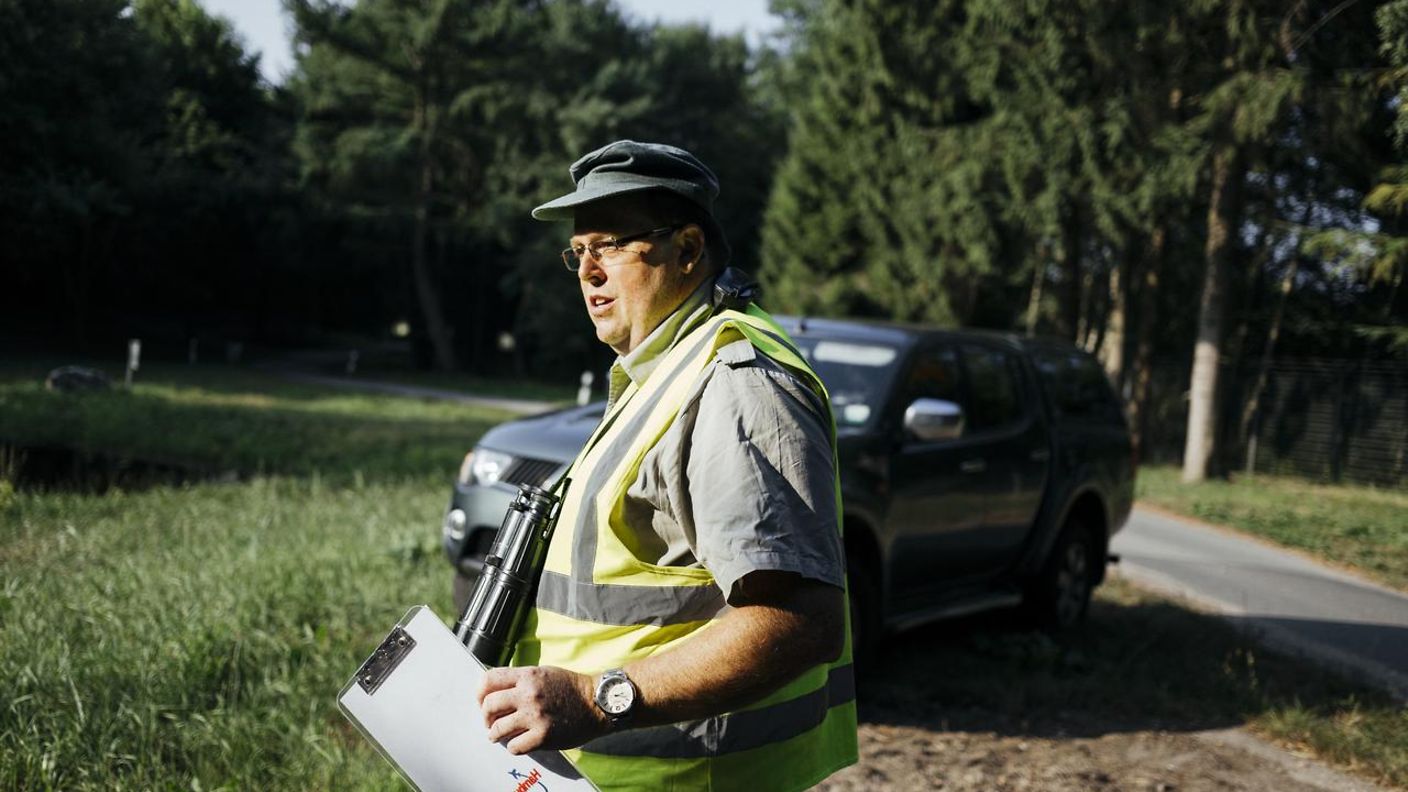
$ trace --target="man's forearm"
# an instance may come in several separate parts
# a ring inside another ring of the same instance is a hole
[[[793,578],[780,586],[774,581],[763,582],[764,592],[754,602],[736,608],[686,642],[670,650],[627,665],[624,669],[640,690],[639,711],[632,717],[632,726],[649,726],[707,717],[746,706],[771,693],[813,665],[835,659],[843,646],[844,593],[834,586]]]
[[[774,691],[813,665],[835,659],[844,643],[844,592],[839,588],[778,572],[755,572],[743,579],[744,602],[690,639],[669,650],[624,667],[641,694],[629,727],[645,727],[708,717],[746,706]],[[519,755],[539,748],[575,748],[615,728],[593,701],[595,677],[551,666],[488,669],[477,696],[491,741],[506,741],[510,751]]]

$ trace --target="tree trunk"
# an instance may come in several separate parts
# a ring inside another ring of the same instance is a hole
[[[1039,319],[1041,301],[1043,296],[1046,264],[1045,259],[1045,245],[1043,249],[1034,262],[1034,270],[1025,322],[1025,332],[1027,336],[1035,335]]]
[[[427,258],[427,240],[430,204],[434,186],[433,166],[430,149],[433,130],[429,117],[426,86],[421,86],[417,97],[415,122],[419,137],[419,182],[414,211],[414,221],[411,252],[413,280],[427,335],[431,344],[436,368],[442,371],[452,371],[457,367],[449,329],[445,322],[438,292]]]
[[[1145,446],[1147,417],[1151,392],[1153,336],[1158,307],[1157,299],[1167,237],[1166,228],[1160,223],[1150,234],[1147,257],[1143,265],[1138,293],[1137,322],[1135,326],[1134,357],[1132,363],[1133,394],[1130,403],[1130,424],[1134,449],[1138,455]]]
[[[1198,330],[1190,379],[1190,394],[1182,477],[1186,484],[1207,479],[1216,452],[1217,432],[1217,399],[1226,304],[1228,260],[1234,244],[1234,235],[1239,224],[1238,196],[1242,175],[1240,154],[1233,144],[1218,147],[1213,158],[1205,256],[1206,263],[1199,308]]]
[[[1258,368],[1257,374],[1244,405],[1239,424],[1239,444],[1244,448],[1250,435],[1251,425],[1260,408],[1260,402],[1265,390],[1270,368],[1281,327],[1285,306],[1294,285],[1294,280],[1297,274],[1300,259],[1297,255],[1292,257],[1279,285],[1277,301],[1274,306],[1266,341]]]
[[[1118,388],[1122,388],[1125,378],[1125,329],[1127,322],[1127,302],[1124,285],[1128,266],[1124,255],[1110,268],[1108,284],[1109,298],[1109,309],[1101,346],[1101,360],[1109,376]]]
[[[1255,379],[1245,398],[1238,426],[1238,446],[1246,450],[1253,422],[1256,418],[1269,376],[1269,370],[1282,324],[1285,307],[1299,269],[1300,255],[1293,254],[1278,287],[1278,292],[1266,339]],[[1316,205],[1314,201],[1307,199],[1300,220],[1301,227],[1308,227]],[[1268,238],[1268,233],[1264,230],[1259,239],[1264,246]],[[1313,194],[1313,190],[1306,190],[1307,195]],[[1259,261],[1258,270],[1265,264]]]
[[[1078,211],[1072,210],[1066,221],[1064,229],[1063,250],[1064,261],[1068,283],[1066,310],[1066,337],[1073,343],[1080,344],[1080,333],[1084,307],[1085,281],[1080,253],[1081,237]]]

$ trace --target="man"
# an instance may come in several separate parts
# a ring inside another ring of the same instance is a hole
[[[542,748],[566,749],[585,774],[603,789],[803,789],[856,760],[856,722],[831,418],[823,386],[775,323],[729,288],[738,272],[723,276],[729,249],[710,209],[719,189],[713,173],[690,153],[670,146],[619,141],[583,157],[569,169],[577,189],[534,210],[535,219],[573,221],[574,232],[562,259],[576,275],[598,338],[620,355],[612,367],[607,415],[573,466],[533,611],[510,668],[490,670],[478,696],[491,736],[517,754]]]

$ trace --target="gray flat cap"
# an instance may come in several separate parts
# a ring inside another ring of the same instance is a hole
[[[574,191],[537,207],[531,213],[535,219],[547,221],[572,220],[574,207],[618,195],[649,190],[666,190],[685,198],[702,209],[706,235],[711,249],[721,265],[726,263],[729,251],[725,235],[712,214],[713,203],[719,192],[719,182],[714,173],[696,157],[687,151],[670,145],[619,140],[585,155],[570,166],[569,172],[576,187]]]

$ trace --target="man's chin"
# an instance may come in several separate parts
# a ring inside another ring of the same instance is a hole
[[[608,325],[597,325],[596,332],[599,341],[611,348],[619,353],[621,348],[625,346],[628,339],[628,335],[615,328]]]

